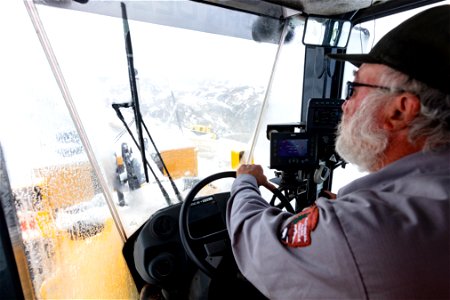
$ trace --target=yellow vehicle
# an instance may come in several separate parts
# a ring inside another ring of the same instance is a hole
[[[217,299],[222,293],[232,299],[257,299],[261,295],[236,270],[223,217],[229,190],[238,164],[251,161],[263,165],[276,184],[288,179],[290,185],[280,188],[297,211],[312,202],[323,188],[333,191],[363,174],[341,159],[334,151],[335,128],[340,118],[345,83],[352,75],[354,66],[326,59],[328,53],[368,52],[375,42],[404,19],[431,6],[450,2],[433,0],[337,1],[276,0],[246,1],[197,0],[162,1],[26,0],[22,1],[2,1],[0,12],[2,28],[1,71],[2,77],[0,121],[0,294],[2,299]],[[285,138],[288,133],[304,144],[298,146],[298,157],[274,160],[270,153],[272,143]],[[307,124],[312,125],[313,137],[306,135]]]
[[[202,125],[200,125],[196,124],[198,125],[193,125],[191,126],[191,130],[196,133],[203,134],[208,134],[212,133],[212,130],[210,126]]]

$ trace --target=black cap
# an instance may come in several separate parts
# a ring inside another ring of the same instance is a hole
[[[334,59],[348,61],[358,67],[363,63],[384,64],[445,93],[450,95],[450,5],[443,5],[434,7],[424,11],[408,19],[386,34],[373,48],[368,54],[329,54],[328,56]]]

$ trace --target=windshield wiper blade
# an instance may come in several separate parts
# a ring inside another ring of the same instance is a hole
[[[138,142],[141,154],[142,164],[144,167],[144,172],[147,184],[149,181],[148,171],[147,167],[147,161],[144,149],[144,140],[142,132],[142,117],[140,112],[140,108],[138,94],[134,64],[133,53],[132,49],[131,36],[129,28],[127,15],[125,3],[121,2],[122,17],[127,58],[128,65],[128,69],[130,85],[133,108],[136,124],[136,128],[138,137]]]

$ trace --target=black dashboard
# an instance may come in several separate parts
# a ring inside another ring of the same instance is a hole
[[[222,177],[236,176],[234,172],[225,172],[207,178],[195,187],[182,203],[161,209],[151,216],[148,221],[127,240],[123,249],[123,253],[138,290],[142,291],[144,287],[150,286],[160,291],[163,299],[190,299],[194,300],[205,299],[266,299],[239,271],[233,256],[226,226],[226,208],[230,195],[229,191],[202,197],[196,197],[197,193],[201,188],[202,183]],[[179,226],[186,223],[188,226]],[[207,269],[213,270],[208,273]]]
[[[172,295],[186,294],[191,288],[193,279],[205,281],[205,274],[200,274],[195,264],[188,257],[180,239],[179,222],[179,216],[182,203],[161,209],[151,216],[147,222],[128,240],[124,248],[124,253],[129,267],[132,271],[133,277],[139,289],[142,285],[147,284],[155,285]],[[221,236],[226,238],[218,240],[215,233],[226,232],[225,216],[226,212],[226,205],[231,193],[226,192],[203,197],[195,198],[189,209],[189,233],[192,239],[202,239],[205,243],[193,245],[195,251],[205,252],[206,260],[214,263],[221,260],[226,253],[232,254],[227,233]],[[207,239],[211,234],[214,239]]]

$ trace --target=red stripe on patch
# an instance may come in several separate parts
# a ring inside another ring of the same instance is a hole
[[[316,227],[318,222],[319,216],[319,211],[316,204],[304,209],[304,210],[293,217],[291,222],[282,230],[281,235],[281,241],[286,245],[290,247],[303,247],[307,246],[311,244],[311,233]]]

